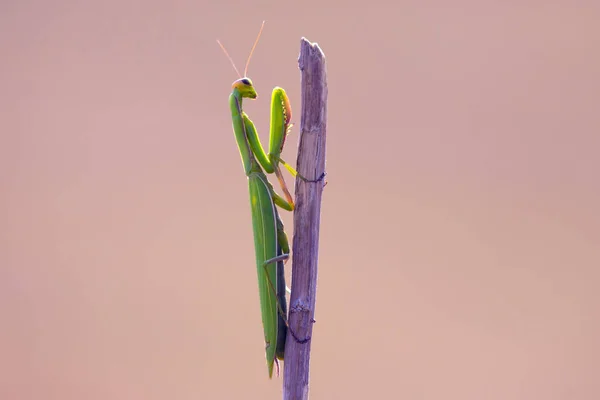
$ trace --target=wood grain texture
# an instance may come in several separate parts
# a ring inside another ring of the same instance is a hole
[[[326,179],[315,182],[309,182],[296,178],[293,245],[292,278],[289,318],[289,325],[300,339],[311,337],[306,343],[298,343],[288,331],[285,353],[283,395],[284,400],[303,400],[308,398],[309,384],[309,368],[316,295],[320,215],[322,194]],[[324,54],[317,44],[302,38],[299,60],[299,68],[301,72],[301,115],[297,169],[298,173],[309,180],[318,180],[325,172],[327,101],[326,63]]]

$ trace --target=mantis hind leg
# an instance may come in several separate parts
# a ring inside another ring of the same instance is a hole
[[[295,341],[301,344],[308,342],[310,337],[301,340],[291,328],[287,320],[287,306],[285,294],[286,290],[284,270],[284,262],[289,259],[290,248],[288,238],[285,232],[283,223],[276,212],[277,236],[277,256],[264,262],[264,266],[268,281],[272,291],[276,294],[278,311],[278,337],[276,354],[278,358],[283,359],[287,330],[289,330]],[[268,275],[267,265],[277,262],[277,289],[273,288],[271,279]]]
[[[285,300],[285,282],[283,260],[289,259],[289,254],[283,254],[269,260],[266,260],[263,266],[267,275],[267,280],[271,289],[277,296],[277,305],[279,317],[278,320],[279,328],[278,332],[284,332],[282,333],[278,333],[277,348],[276,352],[277,358],[282,359],[284,358],[285,338],[286,331],[289,330],[289,331],[296,342],[302,344],[306,343],[311,339],[310,335],[303,339],[299,338],[289,324],[287,318],[287,303]],[[278,290],[274,288],[268,275],[268,271],[266,267],[273,262],[277,262],[277,280]],[[279,287],[280,279],[282,284],[280,290]]]
[[[287,306],[285,292],[286,285],[285,285],[284,262],[282,259],[281,261],[277,261],[277,298],[281,311],[278,315],[278,328],[277,343],[275,355],[276,356],[275,360],[284,358],[285,345],[287,337],[287,327],[285,319],[280,314],[287,315]],[[281,247],[278,245],[278,254],[282,254]],[[285,255],[289,258],[288,254]]]

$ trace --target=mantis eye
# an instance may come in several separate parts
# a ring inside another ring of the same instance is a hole
[[[241,82],[246,85],[250,85],[250,81],[247,79],[242,79]]]

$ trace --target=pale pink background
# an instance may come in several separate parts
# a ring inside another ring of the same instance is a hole
[[[0,6],[0,322],[0,399],[279,399],[282,378],[268,381],[260,322],[247,186],[232,132],[227,99],[235,74],[214,40],[221,39],[241,69],[262,20],[268,21],[249,71],[260,97],[245,106],[266,142],[270,91],[276,84],[288,89],[297,123],[284,154],[294,165],[299,123],[299,39],[303,36],[320,44],[328,57],[329,94],[328,183],[323,199],[319,281],[311,374],[311,399],[600,399],[600,294],[600,156],[600,3],[593,1],[327,2],[63,1],[4,1]],[[292,215],[284,214],[290,235]]]

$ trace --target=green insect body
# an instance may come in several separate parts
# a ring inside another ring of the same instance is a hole
[[[283,186],[286,199],[276,193],[267,178],[266,173],[274,173],[283,180],[279,165],[281,152],[286,136],[289,131],[290,111],[289,99],[282,88],[274,88],[272,98],[271,129],[269,154],[265,153],[260,141],[254,124],[242,110],[243,97],[257,98],[251,79],[242,78],[234,82],[230,100],[233,128],[245,172],[248,178],[254,238],[256,263],[261,311],[265,342],[266,355],[269,377],[272,377],[274,363],[276,358],[283,359],[287,326],[285,319],[286,315],[285,284],[283,261],[271,261],[289,253],[289,245],[282,221],[279,217],[276,206],[291,211],[295,208],[288,190]]]
[[[261,313],[264,333],[266,357],[269,377],[272,377],[274,365],[277,359],[283,360],[286,337],[289,328],[287,324],[286,289],[284,271],[284,260],[288,258],[290,251],[288,239],[276,206],[288,211],[294,211],[294,203],[281,172],[280,163],[295,177],[300,177],[294,169],[280,157],[288,133],[291,127],[291,106],[286,92],[281,87],[275,87],[272,92],[271,107],[269,153],[265,153],[254,124],[243,110],[242,105],[245,98],[254,99],[258,97],[251,79],[247,77],[247,68],[264,26],[264,21],[248,58],[243,78],[239,73],[224,47],[217,41],[229,59],[240,78],[233,83],[229,100],[233,129],[245,173],[248,180],[255,249],[255,253]],[[276,193],[266,175],[275,173],[284,194],[285,198]],[[291,335],[296,338],[292,330]]]

